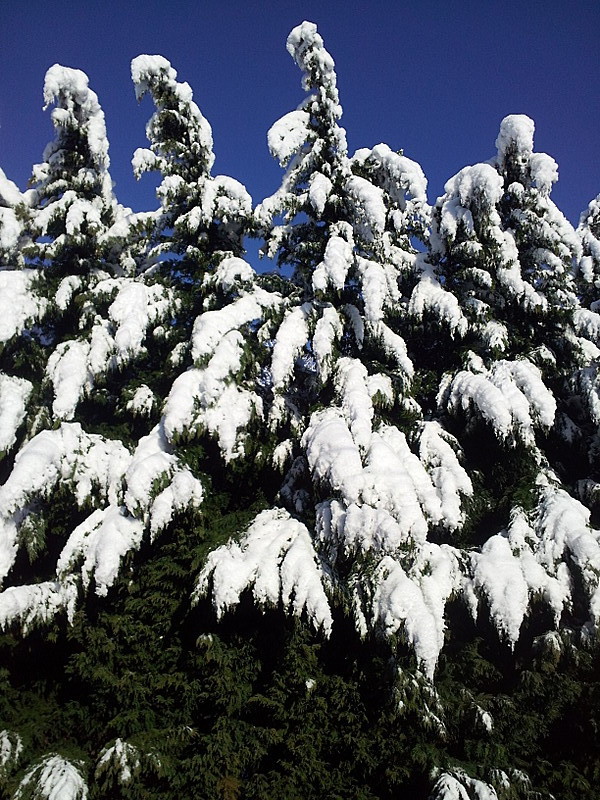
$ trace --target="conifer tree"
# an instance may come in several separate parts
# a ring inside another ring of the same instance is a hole
[[[503,120],[494,160],[459,171],[431,213],[421,167],[384,143],[348,155],[334,64],[314,24],[305,21],[290,33],[287,48],[304,75],[305,102],[270,128],[268,146],[286,170],[280,189],[252,210],[248,192],[233,178],[214,176],[211,128],[166,58],[140,55],[131,65],[138,100],[149,93],[156,109],[146,129],[150,145],[134,155],[134,171],[159,171],[158,210],[134,215],[113,196],[103,112],[83,73],[55,65],[45,78],[45,101],[53,104],[54,138],[24,193],[0,173],[0,661],[0,797],[73,800],[204,797],[264,800],[415,797],[424,800],[593,800],[600,776],[598,631],[600,548],[595,521],[600,493],[597,369],[600,323],[596,307],[597,201],[583,215],[577,235],[549,198],[557,167],[549,156],[533,152],[533,122],[520,114]],[[243,259],[244,236],[260,233],[282,273],[257,275]]]
[[[284,116],[269,132],[270,147],[288,167],[281,189],[257,208],[257,220],[265,229],[271,253],[293,268],[292,282],[298,286],[297,298],[274,333],[270,366],[272,399],[269,423],[290,437],[279,444],[273,458],[289,464],[280,493],[282,508],[264,512],[256,519],[241,542],[213,552],[200,576],[199,592],[206,591],[211,579],[215,605],[220,612],[236,603],[243,589],[251,587],[258,602],[282,602],[297,613],[303,612],[328,634],[333,623],[328,596],[340,592],[363,636],[375,627],[406,636],[430,677],[443,642],[444,618],[437,616],[460,573],[457,555],[425,541],[429,527],[457,528],[462,523],[461,496],[471,494],[471,483],[457,457],[454,440],[435,421],[426,421],[410,392],[414,369],[402,337],[386,323],[402,302],[400,280],[414,268],[416,256],[408,237],[424,228],[425,182],[420,167],[382,145],[348,159],[333,62],[312,22],[301,24],[288,37],[288,49],[304,72],[303,87],[311,93],[300,110]],[[439,596],[425,588],[430,571],[440,571]],[[228,576],[235,570],[241,579],[232,593]],[[440,484],[441,465],[452,477]],[[414,611],[405,606],[401,583]],[[391,421],[399,417],[406,422],[401,428]]]

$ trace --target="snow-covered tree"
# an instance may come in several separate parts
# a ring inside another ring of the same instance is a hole
[[[460,554],[427,541],[428,530],[459,528],[464,518],[460,500],[472,492],[471,481],[461,465],[456,441],[433,420],[426,421],[410,390],[415,370],[402,337],[389,326],[390,317],[402,316],[401,282],[414,271],[416,256],[409,237],[423,232],[427,211],[424,176],[417,164],[381,145],[348,158],[333,63],[314,24],[305,21],[288,36],[288,49],[304,73],[303,86],[311,93],[299,109],[276,123],[269,132],[269,146],[287,168],[281,189],[259,206],[255,216],[265,231],[270,253],[294,269],[290,280],[299,287],[272,336],[269,422],[285,436],[273,452],[273,462],[287,468],[279,497],[283,507],[266,511],[257,517],[241,540],[212,553],[199,579],[199,594],[211,587],[218,613],[237,603],[244,588],[251,587],[258,603],[281,603],[297,613],[305,611],[315,625],[330,633],[332,622],[330,598],[340,593],[351,607],[360,633],[382,628],[391,635],[399,632],[411,643],[427,673],[431,676],[443,642],[445,601],[461,584]],[[233,588],[229,575],[239,575]],[[436,582],[426,580],[435,571]]]
[[[161,210],[146,220],[152,246],[151,257],[157,258],[162,253],[178,254],[177,269],[192,273],[197,280],[219,252],[241,255],[243,247],[243,236],[247,231],[251,214],[251,199],[244,186],[232,178],[220,175],[212,177],[211,172],[215,160],[211,127],[194,101],[190,85],[176,81],[177,73],[168,61],[160,56],[140,55],[132,61],[131,70],[137,98],[141,100],[147,93],[152,96],[156,109],[145,130],[151,147],[136,150],[133,160],[134,174],[139,178],[144,172],[159,171],[163,178],[157,192],[161,203]]]
[[[578,279],[578,287],[582,300],[582,304],[587,307],[596,302],[600,293],[598,274],[600,270],[600,195],[589,203],[588,207],[581,215],[577,231],[582,243],[582,254],[577,275]]]
[[[503,120],[495,159],[466,168],[453,177],[431,212],[421,166],[383,143],[348,154],[334,65],[313,22],[293,29],[287,48],[304,75],[305,101],[270,128],[268,146],[286,170],[281,187],[253,212],[246,189],[233,179],[214,175],[211,128],[166,58],[140,55],[131,65],[138,100],[149,93],[156,109],[147,127],[149,148],[135,152],[133,170],[160,172],[159,210],[134,214],[117,203],[110,178],[104,117],[83,73],[55,65],[44,83],[56,133],[24,193],[0,173],[0,370],[0,798],[240,798],[413,797],[423,800],[595,800],[599,777],[600,543],[596,522],[599,505],[600,321],[596,308],[597,201],[583,215],[577,235],[549,198],[557,167],[549,156],[533,153],[533,122],[519,114]],[[260,234],[282,273],[258,275],[243,259],[244,236]]]

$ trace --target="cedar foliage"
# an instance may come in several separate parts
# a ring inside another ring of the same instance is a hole
[[[54,65],[43,88],[56,133],[24,194],[0,172],[0,286],[8,303],[0,346],[1,472],[0,564],[5,582],[0,598],[0,798],[221,798],[225,800],[390,800],[401,797],[441,800],[594,799],[600,782],[600,653],[597,618],[599,565],[597,521],[600,323],[596,310],[600,254],[597,197],[574,230],[549,198],[556,164],[533,150],[533,122],[516,116],[503,120],[494,160],[462,170],[430,210],[421,167],[383,144],[348,155],[333,62],[313,24],[304,22],[287,39],[309,97],[269,131],[270,148],[286,171],[281,188],[253,211],[245,188],[227,176],[213,176],[212,134],[188,87],[164,58],[141,56],[131,64],[137,97],[151,96],[156,109],[147,127],[150,148],[135,151],[134,172],[160,171],[159,209],[135,215],[113,197],[103,113],[83,73]],[[392,431],[416,484],[396,509],[384,505],[405,477],[391,474],[389,493],[350,496],[341,467],[325,469],[310,447],[321,423],[333,420],[353,434],[365,474],[373,437]],[[420,648],[417,588],[441,614],[443,644],[433,657]],[[244,236],[259,238],[284,271],[257,274],[242,259]],[[427,529],[423,540],[411,529],[398,545],[387,539],[417,507]],[[353,540],[342,524],[358,507],[379,520],[369,543],[367,515]],[[442,597],[438,560],[450,553],[460,580]],[[383,614],[381,595],[391,574],[403,577]],[[510,601],[526,584],[525,607],[516,623]],[[430,510],[434,492],[446,505],[446,515]],[[460,508],[448,522],[448,491]],[[580,538],[557,543],[575,523]],[[248,567],[258,542],[265,549],[252,569]],[[513,576],[522,562],[529,567],[528,579]],[[567,598],[556,611],[559,586]]]

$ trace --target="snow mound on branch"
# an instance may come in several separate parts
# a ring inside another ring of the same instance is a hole
[[[27,326],[40,319],[46,311],[48,304],[45,299],[36,295],[34,285],[39,278],[38,270],[6,270],[0,269],[0,344],[8,341],[23,331]]]
[[[237,605],[244,591],[251,589],[255,600],[262,605],[278,606],[280,602],[283,608],[299,615],[306,611],[309,621],[328,635],[331,631],[332,617],[324,587],[328,581],[313,547],[309,533],[304,525],[291,517],[283,509],[272,509],[259,513],[239,542],[232,542],[212,552],[200,574],[195,592],[196,599],[211,590],[212,599],[219,618],[227,610]]]
[[[60,127],[84,121],[87,142],[96,168],[103,171],[109,168],[108,147],[104,114],[99,104],[97,95],[90,89],[87,75],[81,71],[55,64],[46,73],[43,92],[45,108],[56,101],[58,107],[52,111],[52,120],[55,126]],[[54,143],[51,143],[43,156],[46,161],[53,153]],[[75,121],[76,114],[81,118]]]
[[[212,130],[210,125],[194,102],[192,88],[185,82],[177,82],[177,72],[163,56],[142,54],[131,61],[131,75],[138,102],[148,93],[152,94],[154,100],[157,105],[157,111],[150,120],[147,126],[148,138],[153,141],[151,133],[155,127],[159,128],[158,117],[169,101],[181,112],[185,106],[185,113],[191,117],[195,141],[200,147],[207,162],[207,169],[210,170],[214,162]],[[138,173],[154,166],[154,161],[150,158],[150,163],[142,166]]]
[[[445,772],[438,777],[428,800],[498,800],[498,796],[493,786],[477,779],[471,778],[463,769],[454,769],[450,772]]]
[[[149,416],[156,404],[156,398],[153,392],[146,384],[142,384],[135,391],[133,395],[127,404],[127,408],[132,411],[135,416]]]
[[[281,166],[286,166],[290,159],[301,147],[307,138],[310,120],[310,116],[305,110],[295,110],[285,115],[272,125],[267,134],[268,145],[271,155],[276,158]]]
[[[21,737],[18,733],[4,729],[0,733],[0,773],[17,763],[23,750],[23,745]]]
[[[59,429],[52,431],[43,431],[26,443],[16,456],[14,468],[0,491],[0,580],[8,574],[16,556],[18,529],[28,514],[28,503],[36,498],[48,497],[59,482],[71,487],[80,508],[92,500],[93,493],[98,492],[100,497],[115,503],[120,493],[123,476],[131,460],[130,452],[119,442],[106,440],[102,436],[86,434],[78,423],[63,423]]]
[[[518,436],[527,444],[534,444],[536,427],[549,428],[553,425],[556,412],[556,400],[543,383],[540,370],[525,358],[515,361],[502,360],[494,362],[488,371],[480,359],[472,354],[471,365],[475,371],[460,371],[454,376],[447,376],[443,382],[438,395],[438,405],[454,414],[461,410],[470,418],[482,420],[489,424],[500,439],[514,440]]]
[[[73,620],[78,598],[78,589],[75,581],[71,578],[63,582],[57,580],[41,582],[37,584],[9,587],[0,593],[0,629],[6,629],[14,623],[18,623],[24,635],[35,626],[49,623],[59,612],[66,611],[69,622]]]
[[[373,620],[383,626],[388,635],[400,632],[412,647],[428,678],[432,680],[436,664],[443,646],[445,626],[444,609],[449,598],[460,591],[464,581],[460,562],[456,550],[446,545],[426,544],[421,551],[417,562],[407,573],[399,561],[389,556],[384,556],[377,567],[374,576]]]
[[[128,516],[125,508],[110,506],[104,509],[98,509],[72,531],[57,561],[57,574],[61,580],[67,580],[78,562],[82,561],[81,572],[83,586],[86,590],[93,576],[95,582],[97,595],[105,596],[117,577],[122,558],[133,549],[138,549],[141,543],[144,527],[141,521]]]
[[[124,497],[125,506],[131,515],[141,519],[149,526],[152,537],[168,525],[175,513],[189,507],[196,508],[201,504],[203,497],[202,483],[195,478],[187,467],[182,467],[173,452],[165,432],[164,423],[160,422],[147,436],[141,438],[132,456],[124,477],[126,487]]]
[[[134,776],[139,772],[140,766],[140,753],[139,749],[121,738],[117,738],[110,747],[105,747],[101,752],[96,766],[95,775],[96,779],[100,778],[103,774],[114,770],[118,775],[118,781],[122,786],[129,784]]]
[[[13,800],[21,800],[33,796],[42,800],[86,800],[88,796],[88,789],[82,773],[83,767],[83,762],[71,762],[59,755],[53,754],[45,756],[41,762],[30,769],[25,775],[13,796]]]
[[[343,291],[347,275],[353,263],[353,244],[348,236],[348,232],[344,229],[345,236],[335,234],[328,240],[322,262],[317,266],[312,275],[312,284],[315,292],[325,292],[329,285],[336,291]]]
[[[573,565],[583,577],[587,595],[589,615],[588,626],[597,627],[600,620],[600,534],[589,527],[590,511],[543,475],[539,479],[539,494],[536,509],[528,514],[516,508],[507,531],[491,536],[479,552],[472,552],[470,556],[474,587],[478,594],[486,598],[490,616],[496,627],[513,647],[518,639],[523,621],[530,608],[532,598],[539,597],[549,606],[553,613],[555,625],[559,625],[563,611],[571,607],[573,600]]]
[[[123,278],[108,278],[99,281],[91,289],[91,303],[106,296],[115,296],[108,309],[108,319],[102,319],[98,314],[87,338],[73,339],[60,343],[49,357],[46,368],[47,378],[52,382],[54,391],[53,412],[58,419],[71,420],[81,399],[92,391],[98,377],[110,370],[122,367],[146,351],[145,344],[149,330],[176,310],[180,302],[171,289],[160,284],[145,285],[141,279]],[[60,301],[68,304],[68,292],[77,285],[63,281],[60,288],[64,290]]]
[[[312,313],[312,306],[309,302],[298,308],[293,308],[287,311],[276,335],[273,347],[271,363],[271,375],[274,389],[284,389],[292,378],[296,360],[308,341],[309,335],[308,320]]]
[[[238,330],[229,330],[219,342],[206,366],[202,368],[191,368],[176,378],[166,401],[164,413],[164,426],[168,438],[173,441],[180,437],[191,437],[206,430],[216,438],[226,462],[244,454],[244,443],[251,420],[262,416],[262,399],[255,393],[237,385],[235,379],[241,369],[244,352],[244,338]]]
[[[357,150],[351,160],[351,164],[363,166],[368,165],[369,169],[377,172],[381,177],[380,186],[389,196],[394,204],[404,211],[410,208],[411,203],[420,205],[424,210],[427,206],[427,180],[420,165],[405,156],[391,150],[387,144],[381,143],[370,149],[365,148]]]
[[[513,150],[521,157],[527,160],[533,152],[535,125],[533,120],[527,116],[518,114],[516,115],[508,115],[502,120],[500,130],[495,143],[498,151],[499,158],[503,161],[508,153]]]
[[[238,330],[249,323],[262,318],[265,310],[278,308],[282,302],[281,296],[256,287],[252,292],[245,293],[233,302],[221,309],[206,312],[198,316],[194,323],[192,334],[192,357],[195,363],[201,361],[214,354],[219,343],[226,334],[230,331]]]
[[[28,400],[33,388],[32,384],[24,379],[0,374],[0,453],[8,451],[14,444],[16,440],[16,434],[24,419]]]
[[[443,288],[435,274],[433,268],[425,262],[421,262],[420,274],[419,279],[411,294],[408,309],[409,313],[418,320],[423,320],[426,315],[430,315],[446,324],[453,335],[464,336],[468,329],[468,322],[461,309],[458,300],[455,295]]]

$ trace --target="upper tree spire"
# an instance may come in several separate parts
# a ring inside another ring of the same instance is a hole
[[[138,100],[150,93],[157,109],[145,128],[151,149],[140,148],[134,153],[133,166],[137,178],[146,171],[159,171],[164,177],[157,192],[162,208],[151,224],[152,255],[156,256],[163,252],[173,252],[186,256],[186,265],[194,270],[204,258],[213,256],[217,252],[232,252],[238,256],[243,248],[243,238],[251,213],[251,198],[243,185],[228,176],[211,176],[214,161],[212,129],[193,99],[193,93],[188,83],[177,82],[177,72],[163,56],[140,55],[132,61],[131,72]]]
[[[96,266],[121,271],[119,247],[115,248],[115,239],[122,238],[127,226],[115,225],[124,219],[126,212],[115,200],[109,169],[108,143],[104,115],[95,93],[89,88],[87,76],[81,71],[56,64],[47,71],[44,86],[45,109],[53,103],[52,120],[56,136],[45,148],[43,162],[34,168],[32,182],[34,190],[30,199],[32,210],[31,226],[34,239],[45,238],[32,247],[33,256],[52,262],[53,270],[63,274],[85,273]]]

